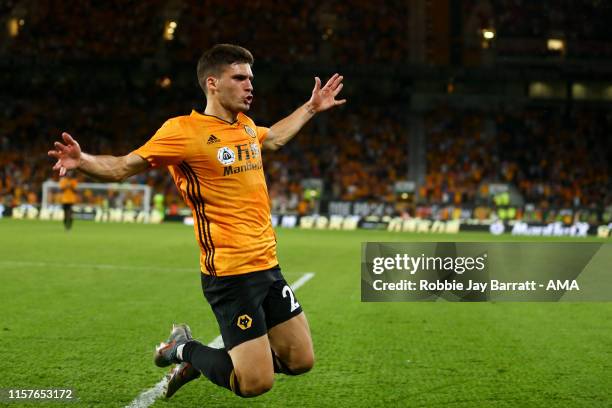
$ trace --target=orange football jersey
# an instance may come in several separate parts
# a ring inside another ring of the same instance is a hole
[[[262,164],[261,147],[269,129],[264,127],[257,127],[249,117],[241,113],[233,124],[222,119],[192,111],[190,115],[172,118],[165,122],[152,138],[141,147],[133,152],[148,161],[153,168],[167,166],[179,191],[192,210],[195,234],[201,250],[200,263],[202,272],[215,276],[235,275],[268,269],[278,264],[276,253],[276,238],[271,224],[269,198]]]

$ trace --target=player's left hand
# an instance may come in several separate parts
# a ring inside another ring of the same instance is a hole
[[[55,149],[48,151],[48,156],[49,156],[58,160],[53,167],[53,170],[58,171],[60,176],[65,176],[68,170],[74,169],[78,168],[81,161],[82,153],[79,143],[69,134],[63,131],[62,136],[64,143],[55,141],[54,145]]]
[[[346,103],[346,99],[337,100],[336,97],[339,94],[343,87],[342,81],[344,77],[336,73],[328,80],[325,86],[321,87],[321,81],[319,77],[315,77],[315,85],[312,92],[312,95],[308,103],[310,109],[314,112],[320,112],[342,104]]]

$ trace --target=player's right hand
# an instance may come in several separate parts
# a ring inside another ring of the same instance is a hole
[[[53,167],[53,170],[59,171],[59,176],[64,176],[68,170],[75,169],[79,167],[82,153],[81,149],[77,141],[73,139],[71,135],[63,131],[62,136],[64,143],[55,141],[54,145],[55,149],[48,152],[49,156],[58,160]]]

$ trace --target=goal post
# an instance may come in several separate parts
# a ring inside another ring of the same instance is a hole
[[[92,219],[99,221],[128,221],[133,218],[137,222],[149,222],[152,214],[151,209],[152,187],[142,184],[81,182],[76,186],[77,200],[73,207],[75,218]],[[54,214],[61,209],[61,190],[57,181],[48,180],[43,183],[40,210],[41,214]]]

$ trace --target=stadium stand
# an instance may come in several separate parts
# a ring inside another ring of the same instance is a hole
[[[246,2],[244,14],[230,12],[233,2],[208,0],[205,7],[192,7],[191,2],[134,2],[125,14],[123,2],[42,1],[24,15],[25,22],[18,36],[1,42],[2,66],[10,69],[1,74],[0,197],[5,206],[40,203],[41,182],[53,176],[48,161],[43,159],[50,144],[64,129],[78,137],[87,150],[98,154],[127,152],[140,145],[169,117],[202,108],[204,102],[195,83],[193,65],[201,50],[217,42],[238,42],[251,49],[257,60],[255,71],[265,77],[260,89],[256,79],[256,102],[252,115],[261,125],[269,125],[296,107],[310,92],[291,77],[295,66],[319,63],[363,71],[366,78],[376,74],[378,63],[399,69],[412,53],[405,29],[412,10],[402,1],[389,1],[383,5],[359,0],[353,8],[338,2],[323,6],[292,0],[271,6],[266,2]],[[441,103],[425,112],[426,175],[418,191],[418,204],[469,206],[491,204],[487,183],[509,183],[517,188],[525,202],[541,208],[605,208],[612,205],[609,153],[612,116],[601,104],[551,102],[547,106],[530,104],[454,108]],[[366,103],[368,95],[346,108],[308,126],[296,140],[278,152],[267,154],[266,165],[273,211],[307,213],[301,181],[306,178],[323,178],[326,200],[396,202],[393,182],[405,179],[409,171],[410,131],[403,118],[410,107],[410,97],[395,104],[382,89],[373,99],[384,103]],[[570,56],[612,55],[605,45],[607,26],[584,24],[581,15],[593,15],[596,2],[579,4],[557,10],[550,1],[528,3],[516,0],[493,0],[488,7],[475,7],[483,2],[464,2],[464,15],[480,10],[479,25],[495,24],[502,54],[512,53],[512,47],[505,49],[502,40],[529,38],[541,40],[560,30],[568,34]],[[169,178],[163,170],[136,177],[131,181],[148,184],[165,196],[167,205],[182,205]],[[175,15],[181,22],[173,42],[162,39],[162,26]],[[278,25],[262,24],[246,15],[267,15],[273,6]],[[212,6],[225,23],[219,24],[204,12]],[[6,7],[19,17],[19,8]],[[287,38],[292,38],[292,46],[286,48]]]

